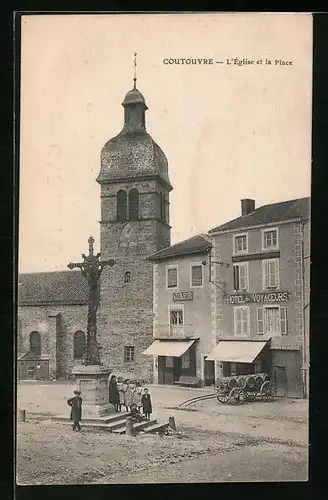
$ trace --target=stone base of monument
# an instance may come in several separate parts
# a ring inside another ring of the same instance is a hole
[[[82,399],[82,421],[97,422],[116,413],[113,405],[108,402],[109,392],[109,376],[112,370],[100,365],[91,365],[87,366],[83,365],[79,365],[72,368],[72,373],[76,378],[76,389],[80,390]],[[70,414],[70,409],[67,405],[67,415],[58,415],[53,417],[53,420],[58,421],[65,421],[69,420]],[[72,396],[74,395],[72,391]]]

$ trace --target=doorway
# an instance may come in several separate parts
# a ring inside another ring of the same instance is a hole
[[[273,369],[274,379],[275,387],[276,385],[277,396],[282,397],[286,397],[287,395],[287,381],[286,368],[283,366],[274,366]]]
[[[204,380],[205,386],[207,386],[214,385],[215,381],[215,368],[214,361],[209,360],[207,361],[205,357],[204,360]]]
[[[174,357],[173,360],[173,383],[179,380],[181,375],[182,362],[181,357]]]

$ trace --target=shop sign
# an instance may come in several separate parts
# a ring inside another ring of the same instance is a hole
[[[187,291],[189,292],[173,292],[173,301],[186,301],[193,300],[193,292],[191,291]]]
[[[280,292],[272,292],[254,293],[232,294],[226,294],[225,300],[227,304],[234,304],[257,303],[269,303],[286,302],[291,299],[291,293],[286,291]]]

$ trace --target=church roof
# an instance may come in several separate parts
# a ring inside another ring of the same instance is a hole
[[[104,146],[101,153],[101,166],[100,173],[97,179],[98,183],[107,183],[131,180],[137,178],[156,178],[164,183],[168,191],[173,189],[168,176],[168,161],[163,151],[146,131],[144,114],[147,109],[144,97],[138,89],[134,88],[126,94],[122,104],[125,109],[125,122],[123,128],[119,134],[109,140]],[[141,111],[140,115],[136,114],[136,122],[130,120],[129,116],[137,106]]]
[[[20,306],[57,305],[85,305],[88,301],[88,292],[87,281],[82,275],[80,271],[56,271],[54,272],[28,273],[20,274],[18,278],[18,297]]]
[[[210,230],[209,233],[220,231],[224,231],[242,229],[251,226],[264,225],[270,223],[277,223],[299,218],[308,219],[310,214],[310,197],[306,197],[262,206],[258,208],[251,213],[237,218],[230,221]]]
[[[159,251],[152,255],[148,257],[148,260],[154,261],[158,261],[180,256],[207,252],[211,247],[212,249],[212,244],[210,236],[205,234],[200,234],[191,237],[176,244]]]
[[[165,154],[152,138],[145,130],[123,129],[117,136],[109,140],[102,149],[101,156],[101,170],[97,180],[99,182],[110,182],[141,177],[158,177],[164,181],[171,190],[172,188],[168,174],[168,163]]]

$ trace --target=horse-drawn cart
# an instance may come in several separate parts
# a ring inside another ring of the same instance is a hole
[[[271,380],[269,375],[265,373],[259,373],[251,375],[244,375],[225,377],[221,378],[217,387],[217,399],[222,403],[228,403],[238,405],[243,404],[245,400],[252,401],[259,399],[263,401],[272,401],[276,393],[275,387]]]

